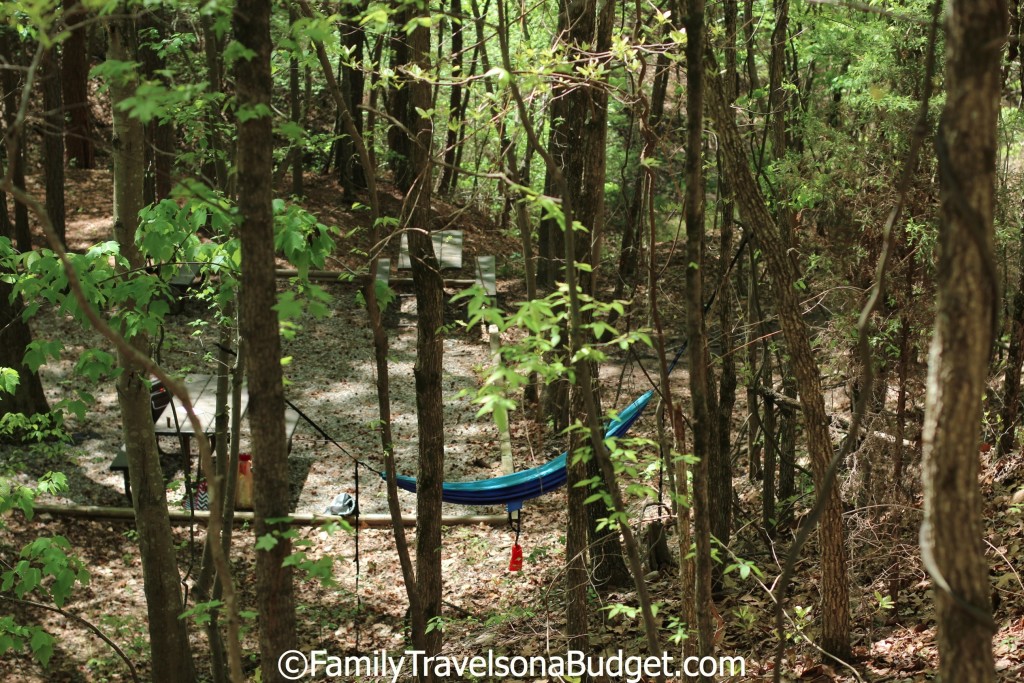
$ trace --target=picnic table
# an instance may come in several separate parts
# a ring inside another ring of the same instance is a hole
[[[189,374],[184,381],[193,405],[193,411],[199,420],[201,432],[210,439],[211,447],[215,447],[216,425],[216,405],[217,375],[199,374]],[[180,401],[172,400],[154,417],[154,431],[157,437],[178,437],[187,470],[191,468],[192,441],[197,433]],[[126,450],[122,445],[110,466],[110,471],[119,471],[123,473],[126,495],[131,498],[129,471]],[[289,453],[292,439],[300,417],[297,412],[288,407],[285,417]],[[246,415],[249,399],[247,385],[243,383],[240,406],[242,418]],[[228,400],[227,410],[230,411],[232,401]]]
[[[215,445],[213,441],[215,437],[217,375],[193,374],[186,376],[184,382],[193,403],[193,409],[201,424],[202,433],[211,438],[211,447]],[[154,430],[158,438],[162,436],[177,436],[180,440],[183,454],[188,458],[191,453],[191,441],[197,434],[181,402],[172,400],[154,421]],[[245,416],[249,400],[247,385],[243,384],[240,403],[241,415]],[[226,408],[230,411],[231,404],[230,397]]]

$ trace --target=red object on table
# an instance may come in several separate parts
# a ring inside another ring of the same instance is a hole
[[[252,509],[253,505],[253,485],[252,458],[251,454],[239,454],[239,469],[236,489],[235,504],[236,508],[248,509]]]

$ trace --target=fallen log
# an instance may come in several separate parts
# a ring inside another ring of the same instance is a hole
[[[50,505],[38,504],[33,507],[37,515],[45,514],[80,518],[128,521],[134,521],[134,509],[126,507],[89,506],[71,505]],[[475,524],[500,525],[508,524],[507,515],[467,515],[463,516],[442,516],[442,526],[477,525]],[[342,517],[324,514],[294,513],[290,516],[294,526],[315,526],[343,519]],[[194,519],[196,523],[206,524],[211,514],[206,511],[170,510],[170,523],[178,525],[190,523]],[[363,514],[358,517],[360,526],[366,528],[390,528],[392,518],[387,514]],[[235,511],[234,516],[234,524],[250,523],[254,522],[254,513],[246,511]],[[417,519],[413,516],[402,516],[403,525],[410,527],[415,526]],[[356,522],[354,517],[343,518],[352,523]]]

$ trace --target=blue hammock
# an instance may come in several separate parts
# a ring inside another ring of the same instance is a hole
[[[506,505],[509,512],[521,509],[523,502],[540,496],[564,485],[567,479],[567,451],[544,465],[511,474],[485,480],[443,483],[442,499],[446,502],[467,505]],[[653,390],[649,390],[618,414],[620,415],[608,425],[604,438],[623,436],[640,416],[654,394]],[[398,487],[411,492],[416,492],[416,478],[398,474],[396,478]]]

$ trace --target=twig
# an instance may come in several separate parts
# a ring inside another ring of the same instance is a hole
[[[109,638],[96,626],[91,622],[82,617],[57,606],[19,598],[0,593],[0,599],[17,604],[38,608],[54,612],[82,625],[92,632],[107,644],[127,666],[133,681],[140,683],[137,672],[131,660],[116,643]]]

